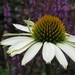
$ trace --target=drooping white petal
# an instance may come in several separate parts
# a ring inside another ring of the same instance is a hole
[[[74,36],[68,33],[64,33],[68,36]]]
[[[75,42],[75,36],[71,35],[69,35],[66,37],[68,41]]]
[[[22,63],[20,64],[24,65],[30,61],[38,52],[42,46],[42,43],[39,42],[35,44],[28,49],[24,56],[22,60]]]
[[[69,42],[66,42],[66,43],[75,48],[75,43],[71,42],[67,41]]]
[[[55,55],[55,51],[54,44],[46,42],[45,42],[43,46],[43,52],[42,50],[43,59],[44,59],[46,63],[51,63],[51,62]]]
[[[7,52],[9,51],[10,52],[17,50],[21,50],[20,49],[25,47],[28,43],[32,42],[34,40],[32,38],[28,38],[24,40],[16,43],[14,45],[10,46]]]
[[[23,20],[27,25],[34,26],[34,22],[33,22],[29,20]]]
[[[22,35],[27,36],[31,36],[31,34],[29,33],[7,33],[2,36],[13,36]]]
[[[1,42],[2,45],[12,45],[16,43],[17,42],[22,41],[28,37],[18,36],[17,37],[13,37],[6,39],[2,41]]]
[[[32,42],[27,45],[22,49],[16,51],[10,52],[9,51],[10,56],[12,57],[18,54],[20,54],[25,51],[32,45],[36,42]],[[10,53],[11,53],[12,54],[10,54]]]
[[[68,63],[66,59],[66,58],[61,50],[55,45],[55,50],[56,54],[55,52],[56,57],[59,62],[63,67],[65,70],[67,67]]]
[[[26,32],[30,32],[28,28],[29,27],[22,26],[24,25],[16,24],[12,24],[18,29]]]
[[[71,59],[75,62],[75,48],[70,46],[71,45],[69,45],[65,43],[60,44],[62,43],[57,44],[57,46],[61,48]]]

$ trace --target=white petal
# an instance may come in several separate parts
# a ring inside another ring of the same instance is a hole
[[[75,36],[71,35],[69,35],[66,37],[68,41],[75,42]]]
[[[29,33],[7,33],[2,36],[13,36],[22,35],[27,36],[31,36],[31,34]]]
[[[22,61],[22,65],[24,65],[30,61],[38,52],[42,46],[42,43],[37,43],[35,44],[28,49],[24,56]]]
[[[18,36],[17,37],[13,37],[6,39],[2,41],[1,42],[2,45],[11,45],[15,44],[15,43],[23,40],[27,38],[27,37],[20,36],[22,37]]]
[[[71,42],[66,42],[66,43],[75,48],[75,43]]]
[[[30,43],[23,48],[23,49],[11,52],[9,53],[11,53],[10,56],[12,57],[18,54],[20,54],[25,51],[32,45],[36,42],[32,42]]]
[[[33,41],[33,39],[32,38],[28,38],[22,41],[18,42],[15,44],[9,47],[9,50],[6,52],[11,52],[16,50],[16,51],[21,49],[22,48],[23,48],[29,43]]]
[[[29,20],[24,20],[24,21],[27,25],[34,26],[34,22],[33,22]]]
[[[74,36],[68,33],[64,33],[68,36]]]
[[[28,28],[29,27],[22,26],[24,25],[16,24],[12,24],[18,29],[26,32],[30,32]]]
[[[61,48],[71,59],[75,62],[75,48],[70,46],[71,45],[69,45],[65,43],[60,44],[62,43],[57,44],[57,46]]]
[[[43,52],[42,50],[43,59],[44,59],[46,63],[51,63],[51,62],[55,55],[55,51],[54,44],[46,42],[45,42],[43,46]]]
[[[66,58],[61,50],[56,46],[55,47],[56,51],[55,49],[56,53],[57,54],[55,54],[57,59],[59,62],[63,67],[65,70],[67,67],[68,63],[66,59]]]

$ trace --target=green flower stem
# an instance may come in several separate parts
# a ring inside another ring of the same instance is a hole
[[[45,64],[46,75],[51,75],[51,69],[50,64]]]

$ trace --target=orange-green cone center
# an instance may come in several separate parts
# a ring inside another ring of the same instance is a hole
[[[32,29],[32,35],[35,40],[35,41],[44,42],[45,42],[45,41],[54,43],[61,42],[65,40],[65,28],[62,22],[59,18],[53,16],[47,15],[45,16],[44,16],[36,22],[33,28]]]

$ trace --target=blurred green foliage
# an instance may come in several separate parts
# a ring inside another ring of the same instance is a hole
[[[74,4],[75,2],[75,0],[68,0],[68,4]]]
[[[0,75],[11,75],[10,72],[10,70],[6,69],[4,69],[1,65],[0,67]]]

